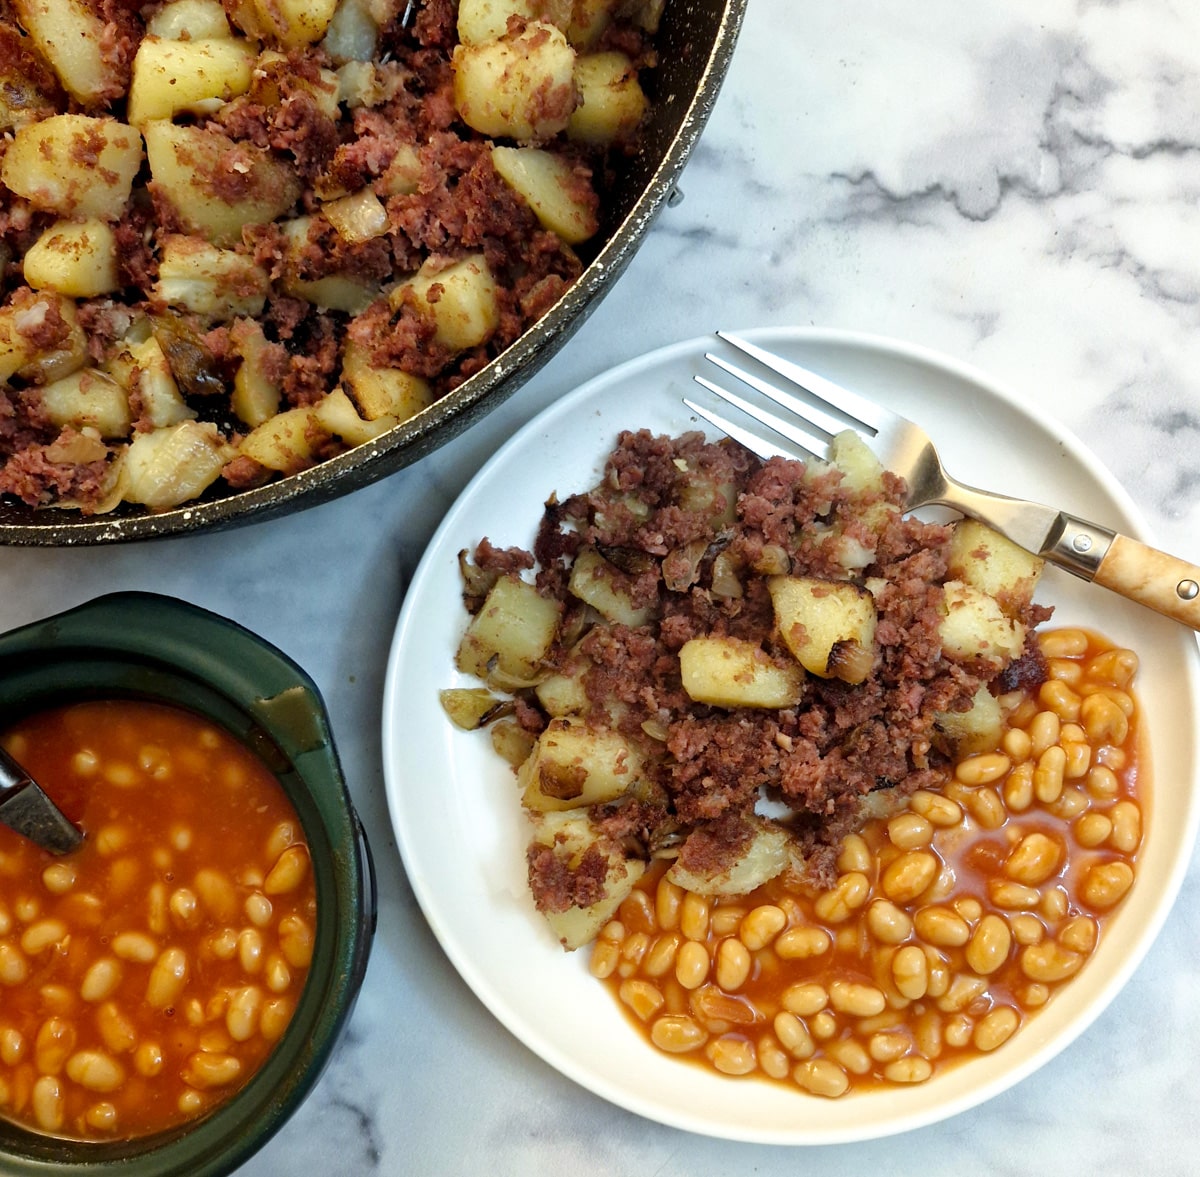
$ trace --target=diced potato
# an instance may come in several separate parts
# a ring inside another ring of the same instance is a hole
[[[842,484],[858,493],[882,491],[883,468],[878,458],[859,434],[852,430],[846,430],[833,437],[830,449],[830,460],[843,474]]]
[[[163,242],[158,279],[154,292],[156,299],[165,304],[183,308],[208,319],[226,320],[241,316],[255,317],[262,312],[269,286],[269,278],[265,270],[246,256],[231,250],[219,248],[195,237],[173,235]]]
[[[266,467],[284,474],[294,473],[314,464],[314,444],[327,435],[314,419],[312,408],[298,407],[278,413],[254,429],[243,439],[238,448],[240,453]]]
[[[747,847],[737,861],[725,870],[706,875],[687,870],[677,861],[668,871],[666,877],[672,882],[694,893],[705,895],[739,895],[746,894],[781,874],[792,862],[788,834],[782,828],[761,822]]]
[[[572,0],[460,0],[457,17],[457,31],[461,44],[474,45],[501,38],[507,32],[509,16],[516,16],[525,22],[541,20],[565,30],[570,22],[572,11]]]
[[[218,131],[154,120],[144,127],[149,166],[159,194],[169,202],[183,226],[220,247],[232,246],[241,242],[243,226],[271,222],[291,208],[301,193],[300,179],[287,163],[248,143],[237,143]]]
[[[281,388],[267,368],[269,346],[260,324],[252,319],[243,319],[235,324],[232,335],[235,348],[242,360],[235,374],[231,403],[234,412],[241,421],[254,429],[275,415],[279,408],[282,394]]]
[[[544,917],[553,933],[566,950],[573,950],[590,942],[610,918],[644,873],[645,863],[636,859],[628,859],[601,839],[590,823],[585,810],[546,813],[540,816],[535,826],[534,843],[549,847],[571,867],[577,866],[585,853],[594,845],[607,857],[608,869],[605,880],[605,897],[588,907],[572,907],[563,912],[543,912]]]
[[[338,105],[339,80],[336,72],[322,67],[312,75],[297,71],[287,54],[274,50],[265,50],[256,61],[249,94],[252,100],[266,107],[275,108],[285,100],[288,91],[303,90],[311,96],[319,112],[334,120],[339,116]]]
[[[415,147],[409,144],[401,144],[392,160],[374,185],[376,193],[383,197],[398,195],[411,194],[418,190],[422,169],[419,155]]]
[[[512,681],[532,681],[556,634],[559,620],[559,604],[554,600],[542,597],[534,586],[510,573],[498,579],[468,627],[457,652],[456,665],[461,672],[487,679],[494,668]]]
[[[632,61],[623,53],[613,51],[580,56],[575,63],[575,81],[580,97],[579,104],[571,115],[567,127],[569,139],[591,145],[604,145],[627,140],[638,128],[648,108],[648,101],[641,87]]]
[[[472,731],[484,726],[495,716],[503,712],[506,705],[504,700],[485,688],[455,688],[439,691],[439,699],[446,714],[456,726],[464,730]],[[532,751],[532,746],[525,755]]]
[[[514,719],[501,718],[489,722],[489,732],[493,749],[505,762],[515,769],[525,762],[533,750],[535,738]]]
[[[0,165],[0,180],[14,192],[28,200],[35,208],[69,217],[119,219],[131,195],[132,182],[141,165],[142,142],[137,130],[112,118],[97,118],[75,114],[60,114],[17,129]]]
[[[345,346],[340,384],[355,404],[360,415],[368,421],[386,419],[393,423],[406,420],[433,403],[434,395],[428,382],[422,378],[398,369],[377,367],[370,364],[364,352],[351,342]]]
[[[23,271],[26,282],[35,289],[50,289],[73,298],[88,298],[115,291],[121,286],[118,270],[116,236],[106,221],[92,218],[84,221],[59,220],[46,229],[27,251],[23,261]]]
[[[720,707],[779,708],[790,707],[798,701],[803,689],[803,672],[799,665],[778,666],[756,643],[730,637],[699,637],[691,639],[680,648],[679,655],[684,690],[694,701]]]
[[[1045,562],[978,521],[963,518],[955,525],[948,560],[948,571],[951,576],[964,582],[995,598],[1006,614],[1013,615],[1031,602]]]
[[[322,204],[321,211],[341,237],[351,243],[360,243],[382,235],[388,230],[388,219],[386,210],[379,198],[371,189],[365,188],[356,193]]]
[[[623,584],[620,571],[593,548],[585,548],[577,556],[573,564],[568,587],[572,595],[589,605],[609,621],[632,627],[644,625],[653,615],[653,609],[648,606],[635,606]]]
[[[958,581],[947,581],[943,587],[943,598],[940,608],[944,616],[938,628],[945,656],[955,660],[983,659],[996,665],[1001,665],[1019,656],[1023,649],[1026,631],[1024,625],[1006,616],[995,599],[971,585]]]
[[[212,423],[187,420],[170,427],[136,435],[125,454],[123,471],[125,501],[146,506],[152,510],[165,510],[196,498],[219,477],[221,470],[235,453]]]
[[[565,810],[610,802],[625,794],[641,777],[642,770],[639,755],[619,733],[608,730],[594,730],[581,718],[558,718],[551,721],[536,743],[534,751],[518,773],[518,784],[523,787],[522,804],[528,809],[541,812]]]
[[[573,653],[569,664],[564,670],[549,676],[537,684],[535,692],[542,707],[552,718],[585,713],[590,706],[584,683],[584,676],[591,665],[590,660],[580,653]]]
[[[197,415],[185,402],[179,390],[169,363],[158,340],[151,335],[141,341],[129,341],[126,346],[108,365],[110,374],[130,393],[136,392],[142,417],[157,429],[173,425],[181,421],[194,419]]]
[[[317,279],[285,278],[281,283],[283,290],[294,297],[299,298],[325,309],[342,311],[355,316],[365,311],[378,296],[378,288],[348,274],[330,274]]]
[[[868,591],[850,582],[836,582],[805,577],[775,576],[768,581],[777,623],[782,639],[806,670],[823,677],[834,677],[850,683],[860,683],[867,677],[873,664],[877,615],[874,599]]]
[[[493,166],[502,179],[524,199],[544,227],[554,232],[570,245],[579,244],[594,235],[598,228],[595,197],[586,178],[580,178],[565,158],[542,149],[495,146],[491,150]]]
[[[500,323],[497,287],[483,254],[473,254],[441,268],[426,262],[412,278],[394,289],[389,297],[394,309],[410,299],[419,310],[434,321],[436,327],[435,338],[441,344],[457,351],[474,347],[486,341]]]
[[[613,857],[609,861],[609,869],[605,882],[605,898],[585,908],[574,907],[562,912],[545,912],[544,917],[552,932],[566,950],[571,951],[590,943],[610,919],[624,900],[631,892],[645,870],[645,864],[639,860]]]
[[[938,712],[935,718],[936,726],[954,743],[959,754],[968,754],[990,750],[998,744],[1003,730],[1003,715],[998,699],[990,693],[986,685],[982,685],[973,698],[971,708],[965,712]]]
[[[106,52],[105,22],[94,6],[83,0],[13,0],[12,7],[20,24],[25,30],[41,56],[55,72],[64,88],[83,106],[97,104],[120,95],[122,83],[117,67]]]
[[[78,429],[92,428],[102,437],[113,439],[128,436],[132,423],[126,391],[115,381],[97,369],[87,368],[75,372],[43,387],[40,391],[41,406],[51,421],[59,427],[70,425]]]
[[[147,20],[146,30],[149,35],[165,39],[199,41],[208,39],[233,37],[221,0],[171,0]]]
[[[87,361],[87,342],[78,320],[74,301],[55,292],[35,293],[23,287],[8,305],[0,309],[0,380],[7,380],[15,374],[28,381],[41,384],[50,383],[83,367]],[[30,341],[50,317],[59,317],[67,326],[65,338],[49,349],[41,350]]]
[[[335,63],[358,62],[370,62],[376,55],[379,28],[372,16],[367,0],[340,0],[327,29],[322,46]]]
[[[0,21],[0,132],[9,131],[26,124],[38,121],[54,113],[54,104],[46,90],[50,81],[48,77],[32,77],[26,51],[27,40],[14,26],[6,26]]]
[[[481,134],[524,141],[549,139],[566,128],[577,101],[574,80],[575,53],[560,30],[552,25],[533,21],[517,36],[506,36],[483,44],[456,46],[453,57],[455,107],[463,121]]]
[[[141,42],[132,65],[132,78],[128,98],[128,119],[135,127],[143,127],[152,120],[170,119],[182,112],[200,113],[211,112],[230,99],[247,92],[250,86],[257,51],[247,42],[227,36],[189,40],[175,40],[147,35]]]
[[[314,418],[326,432],[342,439],[347,445],[354,446],[366,443],[390,429],[398,422],[395,418],[385,416],[369,421],[363,420],[345,392],[340,387],[334,389],[313,406]]]
[[[256,38],[277,40],[285,49],[301,48],[321,40],[327,33],[337,6],[337,0],[231,0],[230,13],[235,23],[249,35]]]
[[[588,50],[594,48],[611,22],[614,8],[614,0],[574,0],[572,7],[572,15],[566,29],[569,42],[579,50]]]

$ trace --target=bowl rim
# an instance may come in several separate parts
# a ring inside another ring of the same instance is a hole
[[[347,788],[329,728],[327,709],[313,680],[283,652],[236,622],[172,597],[139,591],[106,595],[0,636],[0,669],[17,663],[15,686],[9,675],[0,675],[5,690],[19,699],[14,715],[84,698],[140,698],[197,711],[264,757],[295,807],[310,845],[319,901],[313,963],[287,1030],[247,1083],[206,1117],[163,1133],[117,1142],[76,1141],[43,1135],[0,1120],[0,1157],[14,1177],[37,1173],[87,1174],[114,1165],[132,1177],[152,1177],[185,1171],[198,1177],[222,1177],[247,1160],[277,1132],[311,1092],[331,1058],[355,1004],[368,962],[377,920],[376,875],[370,844]],[[168,679],[180,686],[179,696],[163,694]]]

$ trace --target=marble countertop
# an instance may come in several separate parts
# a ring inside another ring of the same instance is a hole
[[[1081,1039],[1038,1073],[981,1107],[897,1140],[795,1151],[695,1137],[622,1112],[563,1078],[504,1031],[451,968],[417,908],[392,838],[383,789],[379,721],[386,653],[406,580],[438,522],[473,472],[510,433],[561,394],[622,359],[721,327],[794,324],[853,329],[921,343],[977,366],[1028,397],[1079,435],[1129,489],[1165,548],[1200,562],[1195,460],[1200,445],[1200,101],[1200,10],[1176,0],[1009,0],[988,6],[943,0],[903,6],[882,0],[753,0],[721,99],[679,185],[686,199],[660,216],[638,256],[572,343],[501,409],[435,455],[375,486],[291,518],[183,539],[87,550],[0,552],[0,628],[32,621],[105,592],[135,588],[174,594],[251,626],[304,665],[325,693],[354,796],[374,844],[381,892],[378,937],[360,1000],[341,1049],[308,1102],[241,1173],[511,1174],[775,1175],[889,1173],[1193,1173],[1198,1165],[1193,1125],[1200,1117],[1200,1004],[1194,996],[1200,953],[1200,880],[1193,868],[1161,937],[1121,995]]]

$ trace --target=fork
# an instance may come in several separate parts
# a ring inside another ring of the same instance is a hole
[[[885,468],[906,479],[906,511],[929,505],[944,505],[986,524],[1020,546],[1074,574],[1200,631],[1200,568],[1114,531],[1050,507],[982,490],[957,481],[946,472],[927,433],[915,423],[822,376],[731,333],[717,332],[717,336],[808,395],[807,400],[712,352],[705,359],[789,412],[787,418],[758,406],[697,373],[695,381],[788,443],[780,444],[686,397],[683,402],[695,413],[763,459],[775,456],[828,458],[831,438],[848,427],[862,435]]]

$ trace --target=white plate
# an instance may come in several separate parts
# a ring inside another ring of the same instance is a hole
[[[865,1093],[829,1102],[765,1081],[723,1078],[659,1055],[631,1028],[606,989],[586,973],[587,953],[564,954],[535,912],[526,887],[524,849],[528,838],[511,772],[492,754],[487,735],[454,730],[439,707],[437,689],[464,684],[451,659],[465,623],[456,555],[486,536],[499,546],[531,546],[544,501],[553,490],[561,496],[593,486],[619,429],[644,427],[673,434],[698,426],[681,402],[716,341],[709,337],[672,346],[616,368],[560,400],[512,438],[477,475],[445,519],[412,580],[394,637],[384,699],[383,736],[387,797],[401,854],[417,898],[446,953],[480,999],[509,1030],[563,1074],[618,1105],[672,1126],[731,1139],[790,1144],[832,1143],[900,1132],[947,1117],[993,1096],[1045,1063],[1091,1023],[1130,976],[1162,925],[1188,862],[1197,823],[1198,764],[1194,722],[1200,691],[1200,661],[1193,633],[1051,568],[1038,598],[1058,605],[1058,622],[1091,626],[1141,654],[1139,694],[1150,729],[1153,770],[1147,830],[1134,889],[1107,928],[1100,948],[1081,973],[1005,1047],[916,1087]],[[1128,497],[1079,442],[976,372],[923,350],[869,337],[821,331],[772,329],[748,333],[751,337],[889,405],[927,427],[951,469],[979,485],[1041,500],[1144,539],[1144,526]]]

